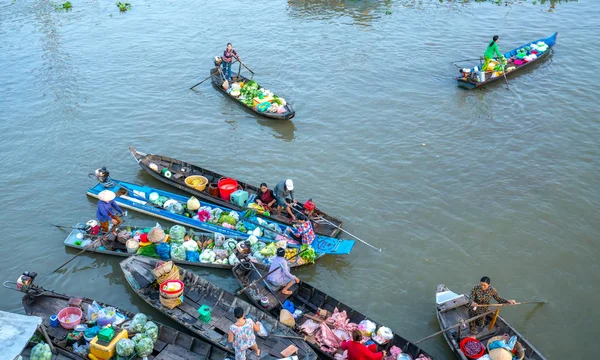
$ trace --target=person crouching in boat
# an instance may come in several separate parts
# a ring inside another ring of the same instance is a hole
[[[293,191],[294,189],[293,181],[291,179],[287,179],[277,184],[274,189],[274,195],[277,201],[278,208],[277,209],[277,215],[280,215],[283,208],[285,208],[288,213],[293,220],[297,219],[296,218],[292,211],[292,207],[286,200],[289,196],[293,204],[297,204]]]
[[[275,205],[277,201],[274,194],[272,190],[268,189],[267,184],[262,182],[260,185],[260,192],[256,201],[257,204],[263,207],[266,211],[271,211]]]
[[[284,295],[291,295],[292,293],[289,289],[293,286],[294,282],[299,283],[300,282],[299,278],[291,274],[290,272],[288,263],[285,257],[285,248],[278,248],[276,254],[277,256],[273,260],[271,264],[269,269],[269,273],[273,271],[267,278],[268,282],[277,287],[285,286],[281,291]],[[275,271],[275,269],[279,269]]]
[[[499,39],[498,35],[494,35],[493,40],[489,43],[487,48],[484,54],[484,63],[482,67],[481,71],[488,71],[488,66],[491,61],[494,57],[496,54],[499,61],[500,63],[501,59],[502,61],[503,55],[499,50],[497,43]]]
[[[295,240],[307,245],[311,245],[315,238],[315,233],[312,224],[304,214],[299,214],[297,218],[297,224],[293,228],[287,227],[285,233],[289,235]]]
[[[232,80],[231,75],[231,69],[232,61],[234,57],[238,59],[239,60],[241,60],[238,55],[236,51],[232,48],[232,44],[228,42],[226,49],[225,48],[222,59],[223,76],[224,75],[226,80],[230,81]]]
[[[98,195],[99,199],[97,208],[96,217],[100,223],[102,233],[107,233],[109,229],[109,221],[113,223],[113,228],[117,226],[123,221],[118,217],[123,215],[123,211],[121,209],[114,200],[116,195],[113,191],[107,190],[102,190]],[[118,212],[119,216],[116,216]]]
[[[499,295],[495,288],[490,286],[491,281],[489,277],[485,276],[480,279],[480,283],[474,286],[471,292],[470,298],[471,300],[471,304],[468,315],[471,318],[484,313],[490,311],[489,307],[480,305],[489,305],[492,298],[501,304],[515,304],[515,300],[507,300],[499,296]],[[484,317],[469,322],[470,332],[471,335],[476,335],[478,326],[483,326],[484,324],[485,317]]]
[[[345,341],[341,343],[341,349],[347,351],[347,360],[380,360],[387,356],[387,352],[384,350],[380,352],[376,352],[376,345],[374,344],[367,346],[362,343],[363,339],[362,333],[358,330],[352,330],[352,340]]]

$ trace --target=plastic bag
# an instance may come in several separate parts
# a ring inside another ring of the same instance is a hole
[[[96,321],[98,316],[98,310],[99,312],[102,308],[96,301],[92,301],[94,302],[89,306],[88,305],[87,316],[88,321]]]
[[[138,333],[132,338],[130,339],[136,343],[140,341],[140,340],[145,338],[149,338],[145,333],[142,332]],[[142,330],[143,332],[143,327]]]
[[[275,243],[269,243],[266,247],[261,250],[260,253],[266,257],[273,256],[277,253],[276,252],[277,248]]]
[[[156,246],[156,252],[159,256],[161,260],[166,260],[164,261],[170,260],[171,256],[170,253],[171,247],[172,246],[167,243],[164,242],[157,245]]]
[[[88,338],[92,338],[99,334],[100,328],[99,326],[94,326],[84,331],[84,337]]]
[[[125,357],[129,357],[133,355],[135,351],[135,343],[134,341],[127,338],[118,341],[116,345],[116,351],[119,356]]]
[[[195,262],[199,262],[200,254],[198,251],[186,251],[186,255],[185,259],[186,261]]]
[[[381,345],[384,344],[393,339],[393,333],[390,328],[383,326],[381,326],[377,331],[373,338],[374,341]]]
[[[142,313],[137,313],[133,318],[129,326],[129,331],[135,333],[139,333],[143,331],[144,326],[148,320],[146,315]]]
[[[201,204],[200,203],[198,199],[193,196],[189,198],[187,202],[187,208],[192,211],[195,211],[199,209]]]
[[[153,340],[148,337],[144,337],[135,343],[135,348],[134,346],[135,352],[136,352],[138,357],[145,357],[151,355],[153,350],[153,346],[154,346],[152,341]]]
[[[230,239],[225,240],[224,245],[223,243],[223,248],[229,252],[231,252],[236,248],[237,242],[236,240],[230,238]]]
[[[89,353],[89,345],[79,345],[78,343],[74,343],[73,346],[73,353],[74,353],[84,358],[87,358]]]
[[[172,244],[171,247],[171,258],[174,260],[185,260],[186,258],[186,252],[185,248],[181,245],[177,244]]]
[[[269,334],[261,322],[258,322],[259,328],[260,328],[258,332],[255,334],[261,337],[267,337]]]
[[[98,315],[97,320],[98,325],[102,327],[112,323],[115,320],[116,316],[116,310],[112,307],[106,307],[99,311],[97,314]]]
[[[166,210],[171,213],[180,215],[183,214],[184,210],[184,208],[182,204],[178,202],[173,202],[166,206]]]
[[[224,235],[220,233],[215,233],[214,235],[214,239],[215,247],[222,247],[224,242],[225,242],[225,235]]]
[[[267,225],[265,230],[264,231],[264,236],[271,239],[275,239],[276,236],[282,233],[281,229],[280,228],[277,224],[272,223],[268,225]],[[271,230],[266,230],[269,229]]]
[[[371,321],[366,319],[361,321],[358,325],[358,329],[363,335],[367,337],[371,337],[372,333],[376,330],[376,324]]]
[[[154,342],[156,342],[158,338],[159,332],[158,326],[153,322],[152,321],[148,321],[144,326],[144,334],[145,334]]]
[[[32,349],[30,357],[31,360],[51,360],[52,356],[53,355],[49,346],[49,345],[43,342],[40,342]]]
[[[217,260],[218,259],[223,260],[223,259],[227,259],[229,255],[229,253],[227,250],[223,249],[215,249],[213,250],[214,252]]]
[[[183,239],[186,233],[186,229],[182,226],[180,225],[176,225],[170,228],[169,236],[172,242],[174,240],[177,241],[183,241]]]

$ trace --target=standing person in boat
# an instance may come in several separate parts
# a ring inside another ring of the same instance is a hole
[[[272,284],[277,287],[286,286],[280,291],[286,295],[291,295],[292,293],[289,289],[293,286],[294,282],[299,283],[300,282],[299,278],[291,274],[288,263],[285,257],[285,248],[277,248],[277,256],[273,260],[271,264],[269,269],[269,273],[276,269],[279,269],[268,275],[267,280]]]
[[[293,220],[297,219],[296,218],[292,211],[291,205],[285,200],[289,197],[293,203],[293,204],[297,204],[297,200],[296,202],[293,191],[294,189],[293,181],[291,179],[287,179],[277,184],[274,189],[274,194],[277,201],[278,208],[277,211],[277,215],[280,215],[283,208],[285,208],[288,213]]]
[[[230,81],[232,80],[231,75],[231,69],[232,61],[234,57],[239,60],[241,61],[236,51],[232,48],[232,44],[228,42],[226,49],[225,49],[223,54],[222,61],[223,74],[226,80]]]
[[[485,276],[480,279],[480,283],[474,286],[470,294],[471,303],[468,314],[470,318],[484,313],[490,310],[488,307],[479,305],[489,305],[492,298],[501,304],[515,304],[515,300],[507,300],[499,296],[498,292],[490,285],[491,281],[489,277]],[[477,331],[477,327],[483,325],[485,317],[469,322],[470,332],[471,335],[476,335]]]
[[[387,352],[384,350],[380,352],[376,352],[376,345],[374,344],[366,346],[362,343],[363,338],[362,333],[358,330],[352,330],[352,340],[349,340],[342,342],[341,347],[342,350],[347,350],[347,360],[381,360],[387,356]]]
[[[285,232],[291,236],[294,240],[301,241],[302,244],[311,245],[315,238],[315,233],[312,224],[304,214],[299,214],[297,218],[297,224],[294,228],[287,227]]]
[[[487,71],[487,68],[490,62],[494,57],[494,55],[497,55],[498,62],[502,62],[503,55],[499,50],[497,43],[499,39],[498,35],[494,35],[492,41],[489,43],[487,48],[484,54],[484,63],[482,67],[481,71]]]
[[[268,189],[267,184],[265,183],[261,183],[260,186],[260,193],[258,194],[258,198],[256,201],[256,203],[264,208],[264,209],[269,211],[272,210],[277,201],[274,194],[272,190]]]
[[[119,216],[123,216],[123,212],[114,200],[116,195],[113,191],[107,190],[102,190],[98,195],[99,200],[97,208],[96,217],[100,223],[102,233],[108,232],[109,228],[109,221],[113,223],[113,228],[117,226],[122,222]],[[117,213],[119,214],[117,217]]]
[[[228,336],[228,340],[232,345],[235,351],[235,360],[246,360],[246,349],[253,349],[258,357],[261,351],[257,346],[255,332],[260,332],[260,322],[254,323],[252,319],[245,319],[244,310],[240,307],[236,307],[234,310],[234,315],[237,320],[235,323],[230,326],[230,330]]]

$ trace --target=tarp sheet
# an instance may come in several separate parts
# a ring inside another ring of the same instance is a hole
[[[2,359],[13,359],[20,355],[39,326],[42,322],[42,318],[35,316],[29,316],[16,314],[8,312],[0,311],[0,354],[2,354]]]

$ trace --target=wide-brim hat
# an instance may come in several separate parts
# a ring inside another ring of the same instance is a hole
[[[153,227],[148,234],[148,240],[153,243],[159,243],[163,241],[166,235],[163,229],[162,229],[158,227]]]
[[[116,195],[113,191],[109,190],[102,190],[98,195],[99,200],[107,202],[109,202],[115,199]]]

